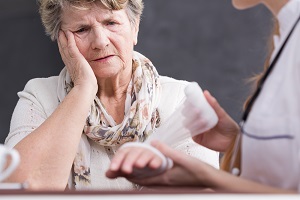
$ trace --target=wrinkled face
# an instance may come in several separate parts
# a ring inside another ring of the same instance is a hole
[[[131,69],[132,65],[133,46],[137,43],[138,27],[138,23],[135,28],[130,22],[125,10],[112,11],[107,9],[101,4],[93,4],[93,7],[87,10],[80,10],[72,8],[65,8],[65,9],[62,15],[62,24],[61,28],[63,31],[70,30],[74,35],[76,44],[79,50],[89,63],[93,70],[97,78],[108,78],[119,74],[123,69]]]
[[[262,3],[262,0],[232,0],[232,3],[235,8],[240,9],[246,9],[254,6],[260,4],[258,3]]]

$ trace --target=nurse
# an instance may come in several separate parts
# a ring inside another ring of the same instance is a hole
[[[138,184],[145,185],[191,186],[208,187],[215,190],[235,192],[242,192],[293,193],[300,192],[300,88],[300,58],[299,54],[300,42],[300,0],[232,0],[234,7],[238,9],[245,9],[261,4],[265,5],[273,14],[279,27],[273,41],[273,48],[264,71],[256,80],[258,88],[246,103],[245,112],[239,127],[220,106],[214,98],[206,91],[205,96],[216,112],[219,118],[218,124],[211,130],[194,138],[196,142],[211,149],[225,152],[223,163],[223,168],[228,169],[229,173],[224,170],[218,170],[198,160],[172,149],[163,143],[156,141],[151,144],[167,157],[173,160],[174,165],[157,176],[140,179],[130,176],[134,168],[140,168],[147,166],[153,169],[159,168],[162,162],[153,151],[153,156],[141,157],[135,160],[130,159],[130,152],[137,151],[137,148],[125,148],[120,150],[113,160],[110,168],[107,172],[107,176],[111,178],[123,176]],[[142,155],[150,151],[145,149],[140,151]]]

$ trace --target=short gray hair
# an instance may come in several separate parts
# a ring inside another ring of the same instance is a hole
[[[57,39],[59,31],[61,27],[61,17],[63,9],[66,5],[71,6],[78,9],[84,9],[88,8],[90,3],[100,3],[104,5],[107,9],[114,10],[118,10],[125,9],[125,10],[132,25],[136,25],[139,21],[143,11],[144,5],[143,0],[37,0],[39,7],[39,11],[43,25],[45,29],[46,34],[50,36],[50,38],[54,41]]]

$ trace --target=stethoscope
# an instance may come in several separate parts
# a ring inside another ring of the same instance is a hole
[[[274,68],[287,43],[295,28],[300,20],[300,15],[297,20],[293,26],[279,50],[269,66],[258,84],[256,89],[253,95],[250,99],[249,102],[245,108],[244,112],[243,112],[241,120],[239,124],[240,128],[240,133],[236,136],[234,148],[232,156],[230,163],[230,169],[231,173],[235,175],[239,175],[241,170],[235,167],[234,166],[234,162],[235,163],[238,151],[241,141],[241,135],[244,134],[250,137],[262,140],[273,139],[284,138],[293,139],[293,136],[287,135],[280,135],[268,137],[258,136],[256,136],[246,133],[244,129],[244,125],[254,104],[258,97],[261,92],[261,91],[266,80],[269,76],[271,72]]]

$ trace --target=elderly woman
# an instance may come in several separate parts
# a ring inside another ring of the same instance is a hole
[[[155,68],[147,58],[133,50],[137,42],[140,18],[143,8],[143,0],[39,0],[41,18],[47,33],[53,41],[57,40],[61,56],[65,67],[58,76],[30,80],[23,91],[18,93],[20,98],[12,116],[10,131],[5,143],[19,151],[22,160],[18,170],[6,181],[13,182],[27,182],[31,189],[48,189],[63,190],[67,187],[74,189],[133,189],[137,186],[122,178],[111,180],[105,176],[105,172],[109,166],[110,160],[121,145],[129,141],[143,141],[166,120],[185,97],[183,90],[188,83],[163,76],[159,76]],[[176,145],[177,149],[203,160],[218,168],[218,153],[196,145],[190,138]]]

